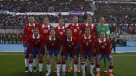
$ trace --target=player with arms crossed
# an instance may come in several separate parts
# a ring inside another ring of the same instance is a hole
[[[111,47],[111,44],[109,39],[105,37],[105,31],[104,31],[100,33],[100,38],[97,39],[95,43],[96,45],[96,54],[97,52],[96,56],[97,54],[97,59],[96,72],[96,76],[100,76],[100,61],[103,56],[105,56],[108,61],[109,65],[109,71],[108,69],[109,75],[107,76],[113,76],[112,71],[113,68],[112,55],[110,47]]]
[[[36,26],[33,30],[33,31],[32,35],[29,36],[27,41],[29,50],[29,75],[31,76],[32,74],[32,68],[33,64],[32,66],[33,60],[34,57],[35,59],[38,54],[39,60],[39,70],[40,76],[44,75],[42,74],[43,70],[43,47],[44,43],[42,42],[44,42],[43,37],[39,32],[39,28],[37,27]]]

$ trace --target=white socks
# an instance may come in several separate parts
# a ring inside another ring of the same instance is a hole
[[[26,58],[24,59],[25,65],[25,67],[28,67],[29,63],[28,58]]]
[[[39,72],[42,72],[43,70],[43,63],[39,63]]]
[[[29,71],[32,72],[32,64],[33,63],[29,64]]]
[[[94,71],[94,66],[96,65],[92,64],[91,64],[90,68],[90,72],[92,76],[95,76],[94,72],[93,69]]]
[[[65,72],[66,68],[66,64],[63,64],[62,67],[62,71]]]
[[[85,76],[85,66],[87,65],[83,64],[81,66],[83,74],[83,76]]]
[[[77,72],[78,70],[78,65],[76,64],[74,64],[74,72]]]

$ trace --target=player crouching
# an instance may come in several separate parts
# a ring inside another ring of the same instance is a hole
[[[36,26],[33,30],[32,36],[31,34],[28,38],[28,42],[27,40],[29,47],[29,51],[30,49],[29,54],[29,75],[32,76],[32,67],[33,65],[32,66],[33,60],[34,57],[35,59],[38,53],[39,59],[39,70],[40,76],[44,75],[42,74],[43,68],[43,36],[39,34],[39,28],[37,27]]]
[[[100,38],[97,39],[95,45],[96,43],[97,60],[96,71],[96,73],[97,71],[96,76],[100,76],[100,59],[105,56],[107,59],[109,63],[109,68],[108,72],[109,72],[108,76],[113,76],[112,72],[113,66],[112,58],[110,46],[111,46],[110,40],[105,38],[105,32],[104,31],[100,33]]]
[[[86,28],[85,31],[85,35],[84,33],[81,37],[80,43],[81,49],[81,62],[82,66],[81,64],[82,72],[83,73],[82,76],[85,76],[86,72],[85,71],[85,63],[88,57],[91,62],[90,69],[91,76],[95,76],[93,71],[94,67],[94,45],[95,37],[91,34],[90,33],[90,28]]]
[[[59,58],[61,45],[60,44],[60,43],[55,33],[55,29],[53,28],[51,28],[49,37],[48,38],[46,42],[45,41],[46,45],[47,53],[48,53],[47,60],[47,71],[46,76],[49,76],[51,72],[51,62],[52,56],[53,54],[56,58],[57,66],[57,76],[60,76],[60,62],[61,62]]]

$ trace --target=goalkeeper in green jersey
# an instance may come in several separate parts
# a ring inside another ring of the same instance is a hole
[[[106,38],[109,38],[110,34],[110,31],[109,24],[106,24],[105,21],[104,17],[101,17],[99,21],[99,24],[97,26],[97,30],[96,28],[97,33],[97,37],[99,37],[101,32],[104,31],[105,31],[106,35]],[[103,56],[104,64],[104,71],[103,72],[105,73],[109,71],[107,71],[108,65],[108,61],[105,56],[104,58]]]

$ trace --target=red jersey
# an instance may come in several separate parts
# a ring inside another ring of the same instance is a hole
[[[95,43],[96,47],[96,50],[97,54],[101,54],[99,53],[106,54],[110,54],[111,52],[111,48],[110,47],[111,45],[110,40],[105,38],[103,42],[99,39],[97,39]]]
[[[36,25],[37,28],[38,26],[40,30],[41,29],[41,25],[40,24],[36,22],[37,23],[32,24],[34,25],[27,24],[24,26],[23,31],[22,42],[25,43],[26,43],[26,39],[27,39],[29,35],[31,35],[33,30]]]
[[[91,56],[94,56],[94,45],[95,37],[93,35],[89,35],[88,39],[85,35],[84,33],[81,37],[81,43],[80,41],[81,51],[81,57],[84,53],[82,52],[87,51],[91,52]]]
[[[37,38],[35,38],[34,34],[33,34],[29,36],[27,40],[27,42],[29,46],[29,52],[32,53],[32,48],[39,48],[41,53],[42,53],[44,44],[43,36],[39,34]]]
[[[72,23],[70,24],[69,24],[67,28],[70,28],[72,31],[72,36],[76,37],[74,38],[79,38],[79,37],[82,33],[83,32],[83,28],[81,24],[77,24],[75,27]]]
[[[78,44],[76,38],[75,37],[71,37],[71,40],[69,40],[66,38],[64,38],[64,42],[63,47],[64,45],[63,52],[64,53],[66,53],[66,49],[68,52],[76,52],[76,45]]]
[[[96,25],[92,24],[91,25],[85,24],[83,26],[84,31],[85,29],[85,28],[89,27],[91,32],[91,34],[95,35],[96,27]]]
[[[56,37],[52,40],[51,41],[51,36],[48,36],[48,37],[45,43],[47,48],[47,50],[51,50],[54,51],[59,48],[60,48],[60,43],[57,37]]]
[[[58,25],[55,29],[56,33],[57,36],[60,41],[63,42],[63,40],[65,36],[66,31],[66,27],[64,25],[62,28],[59,26]],[[62,43],[61,42],[61,44],[62,44]]]
[[[46,25],[42,25],[42,31],[41,31],[44,38],[45,39],[47,39],[50,34],[50,30],[53,26],[49,24],[50,25],[44,26]]]

